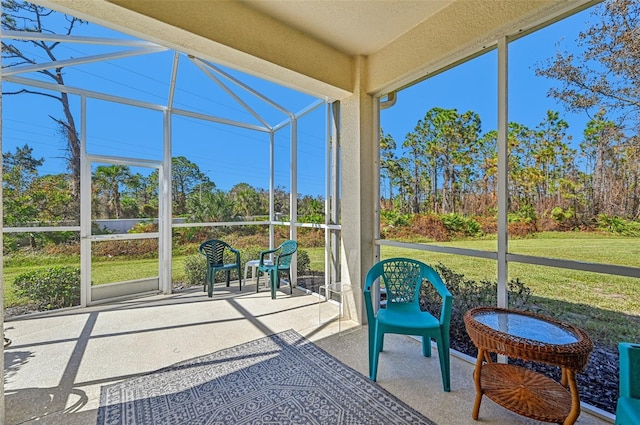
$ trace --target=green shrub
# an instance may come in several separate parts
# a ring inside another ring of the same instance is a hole
[[[307,251],[301,250],[297,250],[297,269],[298,275],[302,275],[310,270],[311,262],[309,255]]]
[[[623,236],[640,236],[640,222],[628,220],[615,216],[609,216],[605,214],[599,214],[597,217],[597,225],[599,230]]]
[[[159,228],[158,223],[154,223],[153,220],[144,220],[135,224],[127,233],[145,233],[158,232]]]
[[[401,227],[407,226],[411,223],[412,215],[410,214],[401,214],[394,210],[384,210],[380,210],[382,226]]]
[[[298,217],[298,221],[302,223],[313,223],[320,224],[324,223],[325,218],[324,214],[318,213],[309,213],[311,214],[306,214]]]
[[[207,266],[205,256],[198,254],[185,257],[185,284],[188,286],[204,285],[206,277],[206,272]]]
[[[472,218],[468,218],[458,214],[450,213],[441,216],[442,222],[446,229],[451,233],[468,236],[478,236],[481,232],[481,227],[479,223]]]
[[[27,297],[37,304],[41,310],[51,310],[60,308],[69,307],[80,304],[80,268],[72,266],[59,266],[49,268],[31,271],[17,276],[14,282],[14,287],[18,296],[23,297]]]
[[[478,281],[465,278],[463,274],[455,272],[441,263],[434,266],[453,297],[453,303],[451,321],[451,338],[467,338],[463,317],[466,311],[472,308],[480,306],[497,306],[497,281],[482,280]],[[508,281],[508,293],[509,307],[526,311],[532,291],[519,279]],[[422,286],[420,297],[421,309],[428,311],[436,317],[439,317],[442,304],[440,297],[433,287],[427,284]]]
[[[566,210],[561,207],[557,206],[558,207],[553,208],[551,212],[551,218],[558,223],[562,223],[575,218],[575,210],[572,208],[567,208]]]
[[[526,205],[522,207],[517,211],[508,213],[508,222],[511,223],[518,222],[527,223],[535,223],[537,220],[537,216],[534,208],[530,205]]]

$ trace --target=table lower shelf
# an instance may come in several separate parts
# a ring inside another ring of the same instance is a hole
[[[497,363],[482,364],[480,376],[482,391],[488,398],[500,405],[518,414],[541,421],[555,423],[563,423],[571,411],[572,399],[570,392],[558,382],[537,372],[519,366]]]

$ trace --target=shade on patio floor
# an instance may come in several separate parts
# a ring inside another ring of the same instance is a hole
[[[292,328],[360,373],[367,374],[367,330],[350,321],[342,321],[342,334],[338,334],[338,322],[325,320],[338,312],[336,305],[321,303],[323,324],[319,324],[318,297],[297,289],[291,297],[286,286],[276,300],[271,300],[269,290],[256,293],[254,283],[248,280],[241,293],[233,283],[230,288],[217,286],[211,299],[200,287],[184,290],[169,296],[160,295],[13,319],[5,322],[5,334],[14,342],[5,352],[6,424],[38,423],[43,424],[95,424],[101,386]],[[539,422],[528,420],[505,410],[487,399],[483,399],[478,423],[471,419],[475,390],[472,380],[473,364],[454,356],[451,363],[452,392],[442,392],[438,356],[423,359],[418,341],[410,337],[390,335],[385,338],[385,351],[381,356],[378,377],[380,385],[440,425],[455,424],[534,424]],[[577,423],[583,425],[598,425],[610,422],[583,411]]]

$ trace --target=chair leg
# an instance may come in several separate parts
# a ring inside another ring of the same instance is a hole
[[[203,292],[206,292],[207,290],[208,284],[210,277],[210,270],[208,266],[207,268],[205,280],[203,287]]]
[[[431,338],[427,336],[423,336],[422,339],[422,346],[423,356],[427,357],[431,357]]]
[[[212,298],[213,293],[213,289],[215,277],[215,273],[212,271],[211,270],[208,274],[208,297]]]
[[[238,274],[239,286],[239,290],[242,290],[242,278],[240,265],[239,264],[237,268]]]
[[[230,270],[226,270],[225,273],[226,271],[226,287],[229,287],[230,285]]]
[[[290,290],[290,295],[292,295],[292,284],[290,270],[287,270],[288,279]]]
[[[450,392],[450,353],[448,337],[444,336],[439,338],[437,342],[437,346],[443,385],[443,390],[446,392]]]
[[[260,272],[261,274],[260,270],[257,270],[257,268],[255,274],[257,275],[255,276],[256,280],[256,293],[260,292],[259,291],[259,286]]]
[[[278,283],[277,281],[278,277],[277,270],[271,270],[270,274],[270,278],[271,294],[272,299],[276,299],[276,288]]]
[[[384,335],[376,326],[376,331],[374,339],[374,344],[373,363],[371,366],[371,371],[370,379],[375,382],[377,378],[377,373],[379,358],[379,354],[381,350],[382,352],[383,336]]]
[[[373,361],[375,345],[375,334],[376,322],[372,323],[369,323],[368,328],[368,334],[369,368],[369,373],[370,379],[373,375]]]

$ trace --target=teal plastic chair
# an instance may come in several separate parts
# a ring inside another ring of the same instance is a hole
[[[217,271],[226,271],[226,286],[229,287],[230,283],[230,272],[235,269],[238,271],[239,289],[242,290],[242,276],[240,272],[241,263],[240,262],[240,252],[232,247],[227,243],[221,240],[213,239],[200,244],[199,252],[206,257],[207,267],[205,283],[203,290],[206,290],[208,285],[208,297],[212,297],[213,293],[213,288],[215,281],[215,275]]]
[[[623,343],[619,343],[619,364],[620,368],[619,377],[619,397],[617,402],[616,417],[615,425],[636,425],[640,424],[640,344]]]
[[[405,258],[392,258],[381,261],[373,266],[367,274],[364,289],[364,296],[368,322],[369,336],[369,371],[371,380],[376,381],[379,356],[384,344],[384,334],[389,333],[422,336],[422,352],[425,357],[431,357],[431,339],[435,340],[437,344],[443,387],[445,392],[450,392],[450,325],[453,297],[436,271],[429,266],[419,261]],[[425,311],[421,311],[419,300],[420,289],[424,283],[430,283],[442,298],[442,306],[439,319]],[[386,308],[378,310],[375,315],[370,288],[379,278],[386,291]]]
[[[258,293],[259,289],[260,272],[269,274],[270,279],[271,293],[272,300],[276,298],[276,289],[280,287],[280,272],[286,272],[288,277],[288,283],[290,287],[290,293],[292,296],[292,287],[290,269],[291,262],[293,258],[293,254],[297,251],[297,242],[292,240],[286,240],[278,247],[274,249],[260,252],[260,259],[258,267],[256,289]],[[271,255],[274,256],[273,261],[268,261]]]

